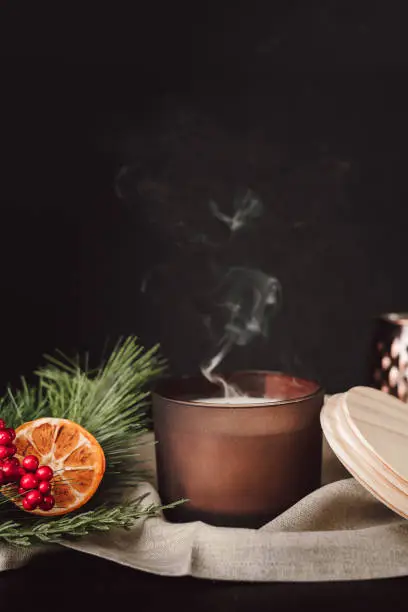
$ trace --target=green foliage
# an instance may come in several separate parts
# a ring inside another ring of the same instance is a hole
[[[145,474],[138,460],[138,452],[141,442],[140,437],[146,430],[146,411],[149,401],[149,386],[163,370],[165,364],[159,356],[157,346],[147,352],[139,345],[136,337],[130,337],[118,343],[106,362],[98,370],[91,371],[77,359],[47,357],[47,364],[37,371],[38,384],[30,387],[23,378],[20,390],[13,392],[10,388],[0,402],[0,415],[9,426],[16,427],[25,422],[46,416],[69,419],[81,425],[94,435],[103,448],[106,459],[106,472],[98,492],[84,509],[62,517],[49,518],[39,518],[19,510],[8,501],[1,505],[0,539],[20,545],[42,542],[54,542],[64,537],[79,536],[116,527],[128,528],[142,516],[151,516],[160,511],[160,507],[153,505],[143,508],[140,498],[129,503],[122,503],[126,487],[134,487]]]
[[[0,540],[20,546],[29,546],[35,543],[59,543],[63,537],[79,537],[94,532],[108,531],[113,528],[119,528],[130,529],[135,523],[139,519],[157,515],[162,509],[153,504],[146,507],[141,506],[143,497],[126,504],[101,506],[90,511],[84,511],[52,519],[43,518],[39,519],[30,519],[29,523],[16,520],[6,520],[0,524]]]

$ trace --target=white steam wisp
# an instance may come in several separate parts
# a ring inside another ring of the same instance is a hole
[[[235,386],[230,384],[221,376],[214,372],[230,351],[234,345],[245,346],[256,336],[261,335],[267,336],[267,320],[275,313],[280,303],[281,289],[279,281],[275,277],[269,276],[260,270],[239,267],[230,269],[220,287],[221,301],[219,305],[221,309],[221,336],[218,345],[220,350],[201,369],[203,375],[211,382],[221,386],[227,399],[244,395]]]

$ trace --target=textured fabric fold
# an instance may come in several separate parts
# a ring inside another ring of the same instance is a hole
[[[272,581],[320,581],[357,580],[394,577],[408,575],[408,523],[384,506],[347,474],[329,448],[324,443],[322,487],[258,530],[213,527],[200,522],[173,524],[160,517],[140,520],[131,531],[116,530],[105,534],[97,534],[72,542],[66,542],[64,546],[140,570],[164,576],[191,576],[209,579],[263,582]],[[25,564],[38,549],[18,549],[4,545],[0,550],[0,569],[8,569]],[[143,460],[150,461],[152,468],[152,481],[142,483],[134,492],[135,497],[147,493],[144,504],[160,501],[156,488],[153,445],[145,445]]]
[[[173,525],[160,517],[141,521],[130,533],[119,533],[93,536],[66,546],[152,573],[169,576],[191,575],[200,578],[245,581],[314,581],[357,580],[408,575],[408,523],[380,503],[353,479],[348,477],[346,472],[328,446],[324,442],[322,482],[327,484],[303,499],[291,508],[258,530],[213,527],[200,522]],[[149,493],[144,503],[159,501],[154,476],[151,483],[143,483],[137,493]],[[154,462],[153,447],[146,446],[146,450],[151,454],[144,458]]]

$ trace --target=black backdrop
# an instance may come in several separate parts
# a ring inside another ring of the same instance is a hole
[[[319,379],[331,393],[367,381],[367,364],[374,318],[383,311],[408,310],[406,177],[408,118],[407,67],[408,53],[403,2],[291,1],[279,2],[151,3],[133,10],[116,3],[107,8],[71,9],[9,3],[2,16],[1,211],[0,267],[1,289],[1,382],[2,386],[37,367],[43,353],[59,348],[67,353],[88,350],[96,357],[121,334],[136,333],[147,346],[158,340],[175,373],[195,372],[211,348],[202,302],[210,290],[212,264],[249,266],[279,277],[283,288],[282,310],[270,325],[268,338],[232,352],[224,367],[280,368]],[[208,201],[212,196],[226,212],[237,188],[252,187],[264,201],[264,216],[233,236],[209,213]],[[127,170],[126,198],[119,198],[114,177]]]

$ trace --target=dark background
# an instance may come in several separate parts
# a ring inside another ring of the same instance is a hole
[[[159,341],[174,373],[192,373],[212,350],[205,315],[214,272],[236,265],[249,266],[278,277],[283,287],[282,310],[270,325],[269,338],[232,352],[224,367],[280,368],[319,379],[331,393],[367,381],[367,365],[374,318],[384,311],[408,310],[407,251],[407,155],[408,107],[407,78],[408,46],[404,2],[329,1],[135,3],[132,11],[121,3],[77,9],[61,4],[5,3],[1,19],[1,180],[0,184],[1,386],[35,369],[44,354],[58,348],[68,353],[89,350],[97,359],[107,342],[135,332],[146,345]],[[262,218],[233,236],[209,213],[208,201],[212,196],[224,211],[229,209],[236,189],[250,187],[260,195],[266,208]],[[125,198],[118,197],[114,179],[125,165],[128,169]]]

